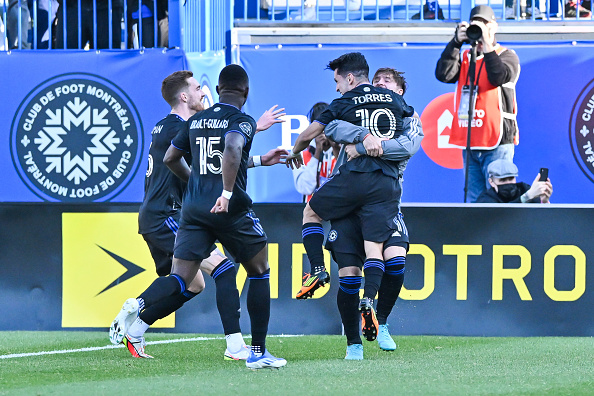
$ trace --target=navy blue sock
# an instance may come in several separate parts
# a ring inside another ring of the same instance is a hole
[[[319,223],[307,223],[302,226],[302,236],[303,242],[311,267],[311,273],[315,274],[325,269],[323,252],[324,232],[322,225]]]
[[[337,295],[337,303],[348,345],[357,344],[362,344],[359,329],[359,322],[360,314],[358,309],[359,303],[359,291],[361,287],[362,280],[362,276],[347,276],[339,278],[339,289]]]
[[[199,293],[194,293],[186,289],[184,292],[176,295],[170,296],[155,303],[141,312],[139,316],[143,321],[149,325],[152,325],[156,320],[164,318],[182,307],[186,302],[195,297]]]
[[[387,323],[387,319],[391,312],[399,295],[403,284],[405,269],[405,256],[398,256],[385,261],[385,272],[381,282],[377,304],[377,315],[378,323],[382,325]]]
[[[143,300],[145,309],[148,308],[159,301],[164,299],[170,296],[182,293],[187,289],[184,281],[179,275],[172,274],[172,275],[158,278],[138,297]]]
[[[241,332],[240,325],[240,299],[236,284],[236,269],[232,261],[226,259],[214,268],[211,275],[215,281],[216,287],[216,298],[217,306],[225,334],[227,335]]]
[[[247,307],[250,318],[252,338],[252,346],[255,347],[254,353],[264,353],[265,347],[265,342],[268,328],[270,313],[270,297],[269,270],[267,270],[261,274],[249,275],[249,284],[247,298]],[[258,350],[262,352],[257,352]]]
[[[366,259],[363,267],[363,271],[365,276],[364,295],[363,296],[373,300],[376,296],[379,289],[384,271],[384,262],[379,259]]]

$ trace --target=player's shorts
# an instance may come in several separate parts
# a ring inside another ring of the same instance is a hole
[[[170,274],[172,265],[173,250],[175,242],[176,234],[175,234],[178,226],[176,221],[170,216],[161,227],[156,231],[142,235],[148,246],[156,266],[156,271],[159,276],[165,276]]]
[[[393,220],[399,213],[399,205],[401,194],[401,188],[398,179],[385,175],[381,170],[367,173],[355,172],[342,172],[332,177],[314,193],[309,203],[312,210],[324,220],[333,221],[357,213],[361,221],[361,231],[365,240],[375,242],[385,242],[392,233],[394,227]]]
[[[180,259],[192,261],[201,261],[209,256],[212,250],[212,245],[217,240],[224,246],[226,253],[228,252],[237,262],[244,263],[250,260],[266,246],[267,241],[267,237],[258,219],[253,211],[249,210],[230,219],[229,224],[228,231],[221,231],[205,225],[193,225],[189,226],[182,224],[178,231],[174,249],[174,256]]]
[[[350,266],[357,266],[361,269],[366,257],[359,219],[356,215],[352,215],[345,218],[339,219],[331,222],[331,228],[326,241],[325,248],[331,252],[334,259],[338,265],[339,269]],[[391,234],[384,244],[384,250],[389,247],[394,246],[400,246],[404,248],[408,251],[409,243],[408,232],[401,212],[392,219],[394,229]],[[356,261],[346,255],[358,258]]]

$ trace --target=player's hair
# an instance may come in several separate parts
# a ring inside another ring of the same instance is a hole
[[[220,91],[236,91],[242,93],[249,87],[249,78],[246,71],[240,66],[235,64],[231,64],[224,67],[221,71],[219,75],[218,84]]]
[[[312,106],[307,115],[309,122],[311,123],[320,116],[323,112],[323,111],[327,109],[329,105],[325,102],[318,102]]]
[[[380,74],[386,74],[391,75],[395,82],[399,86],[403,89],[403,94],[406,92],[408,85],[404,76],[403,77],[404,72],[400,72],[393,68],[386,67],[384,68],[380,68],[376,71],[372,80],[372,82],[374,81],[376,77]]]
[[[189,87],[188,79],[194,76],[192,71],[176,71],[168,76],[163,80],[161,89],[162,95],[165,101],[172,107],[178,104],[179,96],[180,92]]]
[[[343,77],[350,73],[357,78],[368,78],[369,72],[369,66],[364,56],[358,52],[354,52],[345,54],[329,62],[327,68],[337,72],[337,73]]]

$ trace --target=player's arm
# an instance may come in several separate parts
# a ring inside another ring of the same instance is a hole
[[[242,154],[242,150],[245,143],[245,137],[238,132],[230,131],[225,135],[225,147],[223,152],[222,165],[223,190],[220,196],[211,210],[211,213],[227,213],[228,209],[229,201],[232,195],[239,167],[241,163]]]
[[[171,144],[166,153],[163,159],[164,164],[178,177],[185,182],[188,182],[190,175],[191,170],[186,160],[183,156],[187,153],[179,149],[172,144]]]
[[[257,122],[257,126],[256,133],[266,130],[276,123],[281,123],[286,121],[281,118],[287,114],[282,112],[286,109],[285,108],[275,109],[279,105],[275,105],[271,107],[271,108],[264,112]]]
[[[286,158],[289,153],[287,150],[280,148],[274,148],[264,155],[260,156],[249,156],[247,168],[251,168],[261,166],[270,166],[281,163],[285,163]]]
[[[323,133],[324,129],[324,125],[316,121],[314,121],[299,135],[296,141],[291,154],[287,156],[286,160],[287,166],[292,168],[299,167],[302,165],[301,151],[307,148],[312,140],[316,137]]]

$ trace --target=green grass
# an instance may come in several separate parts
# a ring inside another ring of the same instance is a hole
[[[146,349],[156,359],[134,359],[123,349],[115,349],[4,359],[0,359],[0,395],[172,395],[215,395],[242,394],[307,396],[312,394],[345,395],[461,395],[469,394],[518,395],[594,395],[594,338],[482,338],[425,336],[397,337],[398,349],[394,352],[380,351],[376,343],[365,343],[365,361],[343,361],[346,343],[342,336],[308,336],[291,338],[269,338],[267,344],[272,353],[288,360],[287,366],[279,370],[248,371],[243,362],[225,361],[221,358],[226,345],[223,339],[150,345]],[[0,332],[0,355],[102,346],[108,345],[106,332]],[[148,333],[147,341],[195,337],[199,335]]]

